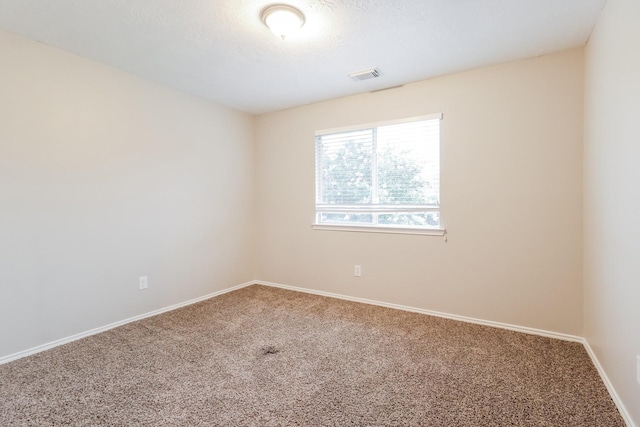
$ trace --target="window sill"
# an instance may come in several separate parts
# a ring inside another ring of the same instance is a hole
[[[384,227],[380,226],[368,226],[324,224],[312,224],[312,229],[317,230],[331,231],[354,232],[379,233],[396,234],[422,235],[431,236],[439,236],[441,237],[446,235],[446,229],[440,228],[433,229],[417,228]]]

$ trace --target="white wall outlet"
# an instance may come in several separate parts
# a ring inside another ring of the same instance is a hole
[[[638,355],[637,358],[637,381],[640,385],[640,355]]]
[[[146,276],[141,276],[143,277],[139,277],[139,289],[142,290],[147,289],[148,287],[148,277]]]
[[[355,265],[354,268],[354,276],[359,277],[362,275],[361,265]]]

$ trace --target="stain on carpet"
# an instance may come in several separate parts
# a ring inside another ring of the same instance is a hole
[[[260,351],[260,352],[263,356],[274,355],[280,352],[280,350],[275,347],[270,345],[271,346],[262,347]]]

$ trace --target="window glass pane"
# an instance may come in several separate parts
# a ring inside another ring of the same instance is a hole
[[[369,204],[372,200],[372,158],[373,154],[372,129],[350,132],[324,136],[318,140],[320,154],[319,162],[321,167],[320,186],[320,203],[327,204],[347,205],[356,204]]]
[[[379,202],[383,204],[439,204],[439,121],[438,119],[377,127],[378,191]]]
[[[440,170],[440,118],[427,118],[407,122],[353,130],[329,132],[316,135],[316,197],[317,213],[316,218],[319,223],[340,224],[354,224],[393,227],[439,228],[441,224],[439,212],[428,210],[439,206]]]
[[[440,216],[438,212],[430,212],[426,213],[422,212],[406,212],[404,213],[378,214],[378,225],[391,226],[423,227],[426,228],[440,228]]]
[[[361,225],[373,225],[373,214],[364,214],[342,213],[321,213],[320,216],[320,223],[342,224]]]

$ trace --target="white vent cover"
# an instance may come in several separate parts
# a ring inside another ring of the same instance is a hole
[[[360,81],[379,77],[380,75],[380,71],[375,68],[371,68],[373,69],[363,70],[365,71],[356,72],[349,74],[349,77],[356,81]]]

